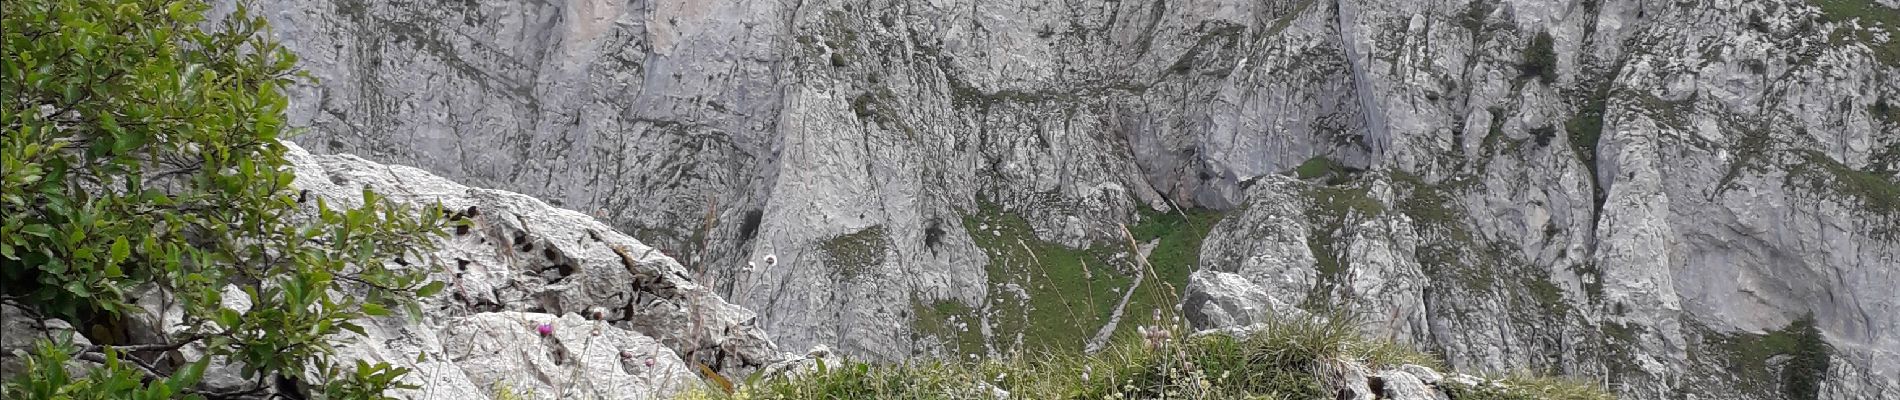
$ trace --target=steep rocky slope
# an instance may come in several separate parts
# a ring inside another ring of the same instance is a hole
[[[1900,398],[1900,323],[1892,290],[1900,281],[1900,39],[1900,5],[1890,0],[1739,1],[934,1],[767,2],[694,0],[498,2],[263,1],[277,32],[321,81],[297,93],[292,116],[313,128],[302,140],[319,152],[345,152],[426,169],[475,185],[510,189],[602,216],[616,228],[715,274],[707,285],[760,314],[759,325],[791,349],[828,342],[853,355],[889,359],[931,354],[994,354],[1028,346],[1082,348],[1099,336],[1125,334],[1179,292],[1191,322],[1203,328],[1245,323],[1275,309],[1343,309],[1369,316],[1369,330],[1413,340],[1462,368],[1550,370],[1604,378],[1627,395],[1769,396],[1791,377],[1822,376],[1821,398]],[[1808,313],[1831,352],[1825,371],[1790,367],[1786,354],[1820,343],[1790,324]]]
[[[693,272],[666,255],[579,212],[558,208],[519,193],[469,187],[412,167],[381,164],[350,155],[314,155],[289,142],[285,160],[297,176],[292,184],[304,211],[361,207],[366,189],[414,210],[439,203],[456,223],[422,258],[384,260],[393,268],[424,268],[429,280],[447,283],[440,295],[424,299],[419,307],[394,315],[354,321],[363,330],[334,337],[334,362],[386,362],[409,370],[402,380],[419,388],[391,393],[402,398],[463,400],[497,398],[666,398],[700,386],[702,367],[734,377],[793,365],[802,358],[781,351],[756,324],[756,314],[726,301],[691,278]],[[41,339],[54,340],[73,330],[69,324],[8,306],[0,308],[7,323],[0,341],[0,377],[18,374],[22,357]],[[142,311],[128,316],[131,337],[178,335],[183,331],[181,307],[164,291],[144,288],[138,298]],[[217,359],[205,373],[205,391],[236,393],[250,388],[240,366]],[[253,307],[236,286],[229,286],[223,307],[242,313]],[[239,395],[244,398],[276,397],[268,392]],[[202,343],[178,351],[203,352]]]

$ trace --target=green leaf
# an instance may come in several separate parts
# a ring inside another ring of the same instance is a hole
[[[111,245],[109,256],[110,267],[109,271],[117,271],[116,264],[123,262],[127,259],[130,254],[130,246],[124,237],[117,237]],[[109,272],[108,277],[116,277],[121,274],[114,272]]]
[[[217,320],[223,327],[237,327],[241,321],[241,316],[237,311],[226,308],[219,308]]]
[[[175,387],[188,388],[194,386],[201,378],[211,357],[202,357],[197,361],[186,365],[175,373],[167,380],[171,386]]]
[[[43,224],[31,224],[22,228],[23,232],[28,234],[45,238],[51,238],[53,230],[50,226]]]
[[[91,292],[90,289],[86,283],[82,281],[70,281],[65,285],[65,289],[69,292],[77,296],[82,298],[91,296]]]
[[[436,281],[428,284],[417,290],[416,295],[419,297],[430,297],[440,292],[444,287],[444,282],[440,281]]]
[[[413,323],[420,323],[421,321],[422,313],[417,302],[409,301],[411,302],[404,302],[403,304],[408,316],[409,321]]]
[[[385,307],[380,304],[374,303],[366,303],[361,306],[363,311],[366,315],[375,316],[385,316],[389,315],[389,311]]]

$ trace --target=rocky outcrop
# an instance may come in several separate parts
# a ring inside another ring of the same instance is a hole
[[[82,335],[75,335],[71,324],[55,318],[46,318],[10,304],[0,304],[0,320],[4,320],[5,324],[0,324],[0,377],[13,377],[25,371],[24,359],[36,350],[37,343],[43,341],[60,344],[62,340],[71,340],[75,346],[90,346],[91,342]]]
[[[1633,397],[1670,393],[1762,397],[1782,370],[1759,354],[1734,349],[1775,338],[1795,318],[1811,312],[1833,355],[1823,399],[1900,397],[1900,319],[1888,316],[1900,278],[1895,175],[1900,167],[1900,85],[1894,4],[1883,0],[1650,2],[1617,0],[1062,2],[1025,0],[924,2],[570,1],[494,2],[264,1],[277,33],[320,81],[295,93],[292,119],[313,129],[305,139],[317,152],[361,154],[603,215],[605,223],[707,270],[707,286],[760,313],[757,325],[793,349],[827,342],[856,357],[892,359],[1022,343],[1002,321],[1028,320],[1034,305],[1112,307],[1117,301],[1038,302],[1059,288],[1009,276],[994,243],[1038,250],[1046,242],[1126,258],[1121,227],[1185,208],[1216,208],[1229,214],[1205,241],[1193,279],[1148,285],[1186,287],[1187,313],[1208,326],[1249,323],[1268,308],[1348,306],[1375,322],[1368,329],[1440,351],[1460,369],[1546,369],[1605,378]],[[1075,276],[1103,276],[1117,295],[1137,270],[1126,262],[1086,263]],[[1033,237],[1014,240],[970,217],[995,211],[1025,221]],[[1323,172],[1307,183],[1275,177],[1290,172]]]
[[[583,214],[550,206],[522,194],[468,187],[415,168],[381,164],[346,155],[314,155],[287,141],[286,160],[297,179],[291,183],[305,207],[353,208],[361,206],[365,189],[417,211],[439,204],[454,222],[424,257],[414,260],[384,260],[393,268],[423,268],[429,279],[447,283],[441,295],[425,299],[413,313],[355,321],[363,332],[337,334],[333,361],[347,364],[355,361],[386,362],[411,370],[402,380],[420,388],[391,394],[414,399],[565,398],[666,398],[698,385],[702,369],[738,377],[762,369],[781,371],[809,359],[782,352],[756,325],[755,313],[730,303],[689,277],[690,272],[675,260]],[[39,339],[56,340],[69,334],[83,347],[87,340],[58,319],[41,319],[11,306],[0,306],[6,322],[0,350],[7,354],[0,373],[9,377],[20,372],[17,362]],[[165,291],[146,287],[134,296],[144,311],[128,316],[127,334],[136,343],[162,343],[160,336],[181,332],[181,312]],[[214,359],[201,384],[213,392],[247,388],[239,366]],[[233,286],[221,306],[241,313],[252,307]],[[202,357],[203,343],[177,349],[186,360]]]
[[[433,266],[430,278],[450,283],[440,296],[426,300],[418,318],[386,317],[364,322],[365,335],[346,334],[338,348],[339,359],[385,361],[414,370],[404,378],[423,388],[405,395],[415,398],[480,399],[509,392],[529,398],[658,398],[682,391],[698,381],[699,365],[735,376],[787,359],[757,326],[754,313],[727,302],[689,277],[690,272],[671,258],[583,214],[550,206],[526,195],[464,186],[415,168],[374,163],[349,155],[312,155],[292,144],[287,158],[298,176],[292,186],[337,207],[358,206],[365,188],[414,207],[438,204],[473,222],[468,229],[454,228],[418,266]]]

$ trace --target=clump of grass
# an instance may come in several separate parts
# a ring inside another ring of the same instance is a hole
[[[1297,399],[1330,398],[1337,390],[1322,371],[1347,363],[1381,368],[1403,364],[1438,365],[1434,358],[1400,344],[1360,336],[1356,318],[1309,316],[1285,317],[1239,333],[1214,333],[1190,337],[1168,336],[1161,344],[1140,340],[1119,340],[1100,353],[1025,352],[1002,358],[981,360],[949,359],[883,365],[831,360],[790,376],[751,379],[731,393],[720,390],[700,390],[685,394],[687,400],[767,399],[995,399],[1001,394],[1020,399]],[[1610,399],[1601,388],[1578,382],[1532,377],[1513,377],[1501,384],[1458,388],[1478,399]],[[1180,326],[1160,328],[1170,332],[1181,332]]]

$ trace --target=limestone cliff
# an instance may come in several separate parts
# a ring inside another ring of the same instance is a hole
[[[828,342],[851,355],[878,358],[1005,352],[1028,345],[1074,346],[1121,333],[1161,304],[1131,294],[1158,289],[1181,294],[1189,321],[1205,328],[1245,323],[1274,310],[1339,308],[1370,316],[1368,330],[1395,335],[1444,354],[1457,368],[1550,370],[1604,378],[1627,396],[1768,397],[1788,374],[1824,374],[1823,399],[1900,398],[1900,319],[1893,290],[1900,282],[1900,8],[1891,0],[1737,1],[1521,0],[1431,1],[837,1],[559,0],[536,2],[265,0],[275,30],[320,81],[297,92],[292,111],[313,150],[417,166],[470,184],[518,191],[588,213],[686,263],[711,268],[708,287],[759,314],[758,325],[790,349]],[[1797,318],[1810,313],[1833,358],[1827,371],[1791,371],[1777,360]],[[1135,257],[1161,261],[1147,274]]]

